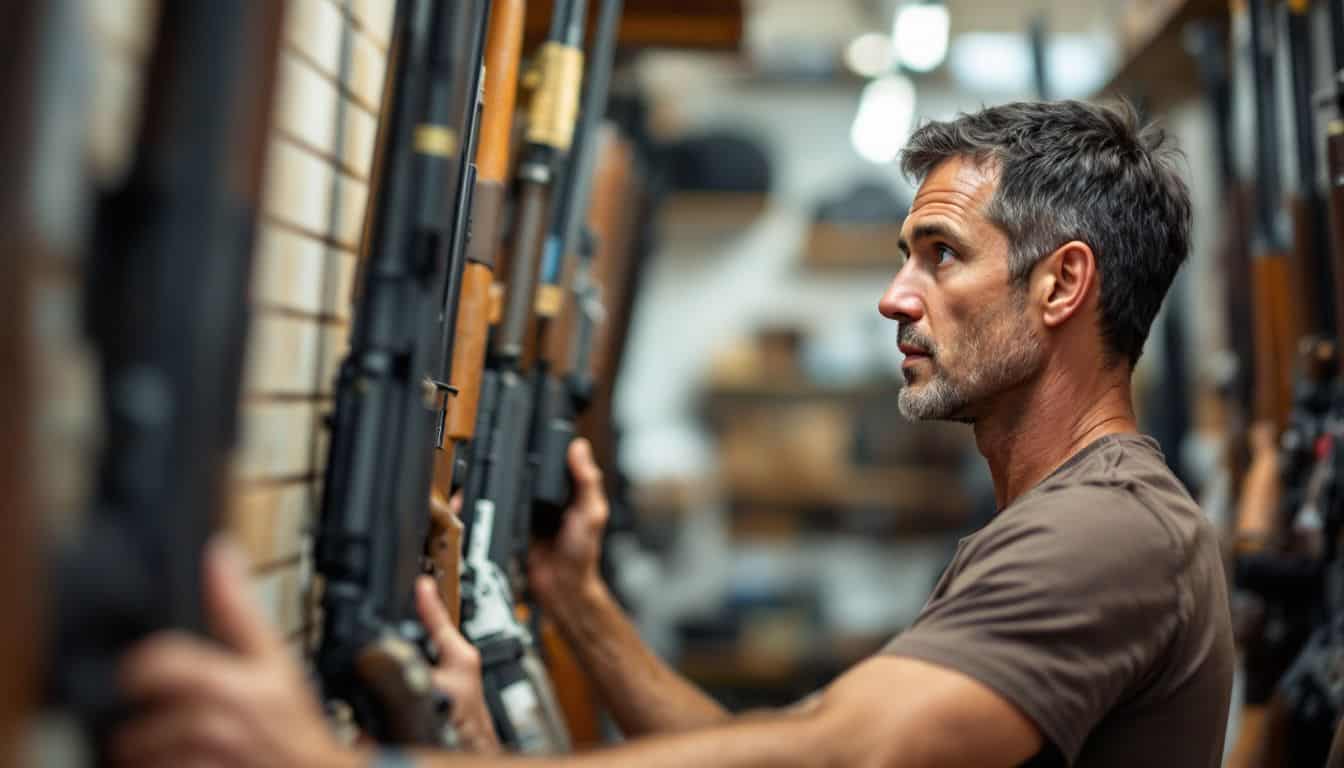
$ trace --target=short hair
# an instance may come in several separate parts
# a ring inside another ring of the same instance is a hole
[[[1143,125],[1128,102],[1109,107],[1074,101],[1008,103],[943,121],[929,122],[915,131],[901,155],[902,171],[918,184],[946,159],[965,158],[997,174],[997,187],[984,213],[1008,235],[1010,281],[1023,287],[1038,261],[1071,239],[1087,243],[1095,254],[1099,279],[1100,333],[1108,353],[1108,365],[1124,358],[1132,367],[1139,359],[1154,318],[1189,249],[1191,210],[1189,191],[1177,168],[1184,156],[1158,125]]]

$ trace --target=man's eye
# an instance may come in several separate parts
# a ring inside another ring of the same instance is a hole
[[[943,245],[938,245],[936,251],[937,257],[937,264],[940,266],[955,258],[957,254],[950,247]]]

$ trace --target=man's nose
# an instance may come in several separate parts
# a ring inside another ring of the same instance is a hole
[[[879,302],[879,312],[885,317],[904,323],[912,323],[920,321],[924,314],[924,304],[921,296],[911,283],[906,269],[902,268],[893,279]]]

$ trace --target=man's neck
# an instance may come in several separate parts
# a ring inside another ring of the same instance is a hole
[[[1005,397],[993,407],[994,414],[976,419],[974,430],[979,451],[987,458],[994,484],[997,508],[1002,510],[1086,446],[1108,434],[1137,432],[1137,424],[1132,405],[1128,370],[1124,367],[1079,377],[1075,368],[1066,376],[1053,366],[1039,378]]]

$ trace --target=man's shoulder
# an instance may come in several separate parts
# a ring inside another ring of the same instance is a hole
[[[1209,521],[1169,467],[1153,439],[1140,435],[1115,435],[1071,464],[1062,468],[1006,510],[1001,518],[1011,526],[1036,527],[1083,544],[1108,545],[1130,552],[1167,553],[1184,559],[1192,547],[1217,536]]]
[[[967,556],[1051,571],[1065,583],[1079,585],[1093,579],[1123,581],[1136,585],[1169,581],[1195,553],[1217,537],[1197,507],[1162,503],[1122,485],[1084,484],[1037,493],[1010,508],[977,535]]]

